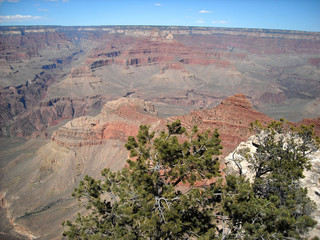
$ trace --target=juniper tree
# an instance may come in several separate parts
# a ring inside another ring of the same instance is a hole
[[[256,152],[252,154],[243,154],[254,174],[251,184],[241,173],[239,177],[233,175],[227,176],[227,182],[223,190],[225,194],[224,205],[225,214],[229,217],[229,235],[224,238],[233,239],[237,238],[252,239],[303,239],[305,235],[316,223],[310,216],[314,208],[314,204],[307,195],[307,189],[301,187],[299,180],[304,177],[303,170],[309,170],[311,166],[308,155],[319,148],[319,139],[315,136],[312,126],[302,126],[298,128],[292,127],[282,120],[279,122],[273,122],[266,127],[263,127],[257,122],[251,125],[252,129],[256,132],[256,140],[254,144],[256,148]]]
[[[129,137],[125,146],[130,152],[131,159],[128,160],[128,166],[117,172],[111,172],[109,168],[102,171],[102,180],[97,180],[87,176],[72,193],[80,200],[84,200],[88,210],[86,214],[79,214],[75,222],[67,221],[63,223],[66,228],[64,235],[71,239],[188,239],[192,238],[199,239],[214,239],[217,233],[214,208],[216,203],[215,199],[214,188],[205,181],[219,176],[219,161],[217,156],[221,154],[220,140],[218,131],[199,133],[196,125],[189,133],[181,125],[180,121],[179,120],[167,125],[167,131],[163,131],[156,136],[155,132],[150,132],[150,126],[141,125],[137,137]]]

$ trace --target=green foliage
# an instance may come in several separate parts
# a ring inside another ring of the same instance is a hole
[[[256,152],[252,155],[248,154],[244,155],[255,175],[251,183],[240,174],[240,177],[232,176],[227,176],[227,185],[224,190],[226,195],[224,202],[224,210],[230,221],[229,225],[230,231],[229,238],[233,240],[236,236],[246,239],[303,239],[303,237],[316,223],[310,216],[315,207],[313,202],[307,197],[307,190],[300,186],[299,181],[303,177],[303,170],[308,170],[311,166],[307,156],[319,147],[317,140],[314,135],[312,126],[302,126],[298,128],[291,127],[283,120],[279,122],[273,122],[264,129],[259,122],[252,123],[252,129],[257,132],[255,144],[256,146]]]
[[[88,176],[82,181],[72,194],[80,200],[86,199],[86,204],[89,214],[83,216],[79,214],[74,223],[68,221],[63,223],[67,230],[63,234],[70,239],[186,239],[191,238],[214,239],[216,234],[213,208],[214,210],[216,204],[212,187],[204,182],[215,176],[219,176],[219,162],[216,156],[220,154],[221,147],[218,131],[210,132],[210,131],[200,134],[195,126],[189,134],[181,125],[179,120],[167,125],[168,131],[163,131],[155,138],[155,132],[150,132],[150,127],[142,125],[136,138],[130,136],[125,146],[130,152],[130,156],[134,159],[128,160],[128,167],[116,172],[111,172],[108,168],[102,171],[103,180],[96,180]],[[183,192],[177,189],[178,183],[184,183],[190,186]],[[196,182],[201,182],[201,186],[195,187]]]
[[[71,239],[265,239],[305,239],[307,232],[317,224],[310,216],[314,208],[314,204],[307,196],[307,190],[300,186],[299,181],[303,177],[303,171],[311,168],[308,155],[319,148],[319,140],[315,137],[312,126],[303,126],[296,128],[282,120],[263,127],[258,121],[252,124],[251,129],[256,132],[256,152],[251,154],[247,148],[241,152],[254,173],[253,179],[246,179],[243,175],[241,161],[237,161],[240,176],[228,175],[224,182],[220,176],[218,156],[221,148],[218,131],[199,133],[196,126],[188,133],[179,120],[167,125],[167,130],[159,133],[151,132],[149,126],[141,125],[137,137],[129,137],[125,146],[130,153],[127,167],[117,172],[111,172],[109,168],[102,171],[102,181],[86,176],[72,194],[85,204],[87,211],[84,215],[79,214],[74,222],[67,221],[63,223],[66,229],[63,235]],[[205,184],[214,177],[218,180],[213,184]],[[184,191],[180,190],[183,183]]]

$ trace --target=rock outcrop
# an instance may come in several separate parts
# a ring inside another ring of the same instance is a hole
[[[100,114],[94,117],[86,116],[74,119],[54,132],[51,139],[60,145],[70,147],[76,147],[102,144],[105,139],[118,139],[122,141],[126,141],[127,137],[136,135],[140,124],[151,125],[153,129],[164,129],[165,125],[164,120],[156,116],[156,112],[153,105],[140,99],[128,98],[121,98],[115,101],[111,101],[104,105]],[[220,105],[209,110],[204,110],[194,111],[187,115],[167,118],[167,121],[173,121],[176,119],[180,119],[183,125],[190,128],[194,125],[198,126],[200,130],[212,129],[210,130],[218,129],[222,139],[222,144],[224,147],[224,153],[228,153],[236,147],[241,142],[245,140],[251,135],[249,129],[250,123],[259,120],[262,124],[266,124],[272,121],[271,118],[253,109],[252,105],[245,95],[239,94],[222,101]]]
[[[51,140],[57,144],[71,148],[85,146],[98,145],[102,144],[105,140],[111,139],[118,140],[125,142],[129,136],[134,136],[137,134],[140,125],[151,125],[153,129],[165,126],[164,125],[164,121],[160,119],[156,116],[156,112],[153,105],[140,99],[120,98],[120,99],[106,103],[103,107],[100,114],[94,117],[86,116],[74,119],[53,133]]]
[[[249,130],[250,124],[256,120],[260,121],[262,124],[266,124],[272,121],[273,119],[253,109],[253,107],[248,98],[242,94],[237,94],[222,101],[221,104],[209,110],[205,110],[193,111],[188,115],[181,117],[173,117],[180,119],[182,123],[190,127],[197,124],[200,129],[218,129],[222,139],[223,151],[226,154],[233,150],[239,143],[247,139],[251,134]]]
[[[317,224],[315,228],[311,233],[312,236],[319,236],[320,234],[320,190],[319,192],[320,186],[320,150],[319,150],[308,157],[312,160],[310,161],[312,165],[311,170],[307,171],[304,171],[304,176],[306,177],[301,180],[302,187],[307,188],[308,190],[308,195],[316,204],[316,209],[312,214],[313,218],[317,221]]]

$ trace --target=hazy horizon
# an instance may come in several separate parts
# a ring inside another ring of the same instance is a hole
[[[316,0],[301,1],[297,0],[282,0],[278,1],[272,0],[267,1],[265,0],[260,1],[246,0],[241,1],[231,0],[227,1],[185,0],[149,0],[131,1],[125,0],[121,1],[109,0],[21,0],[0,0],[0,26],[53,26],[108,26],[112,25],[121,26],[178,26],[240,28],[290,30],[320,32],[320,1]]]

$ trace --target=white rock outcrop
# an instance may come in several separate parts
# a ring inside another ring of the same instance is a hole
[[[305,178],[301,179],[301,186],[308,189],[308,195],[316,204],[316,209],[311,216],[318,222],[315,228],[310,232],[310,236],[320,236],[320,149],[319,149],[308,156],[312,165],[311,170],[305,170],[304,173]],[[240,143],[238,147],[224,159],[227,166],[226,174],[239,174],[240,168],[242,172],[242,175],[252,181],[254,176],[254,171],[249,167],[250,165],[246,159],[243,155],[244,153],[251,155],[256,152],[256,148],[253,143],[257,143],[257,138],[255,134],[249,138],[247,142]]]

